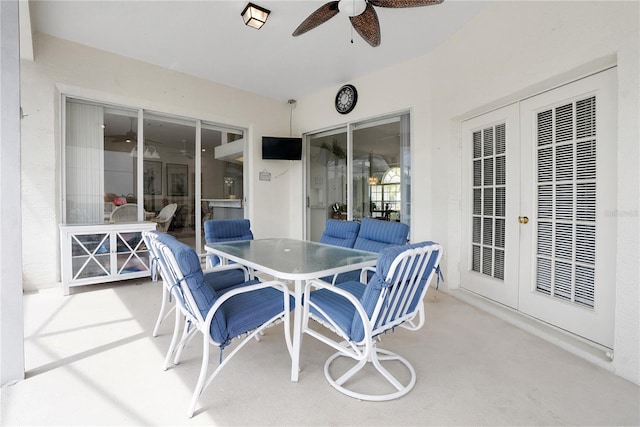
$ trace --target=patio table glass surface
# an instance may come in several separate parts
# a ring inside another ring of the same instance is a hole
[[[370,252],[313,242],[286,238],[269,238],[253,240],[210,243],[205,245],[206,250],[221,257],[237,262],[280,279],[293,280],[295,284],[294,296],[296,301],[294,312],[293,350],[291,376],[292,381],[298,381],[301,334],[303,281],[332,275],[344,272],[375,266],[379,254]]]
[[[374,265],[378,254],[370,252],[346,248],[308,241],[284,238],[270,238],[254,240],[211,243],[206,245],[207,251],[268,273],[282,279],[301,280],[321,277],[339,272],[352,270]]]

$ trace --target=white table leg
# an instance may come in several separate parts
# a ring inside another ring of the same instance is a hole
[[[302,285],[302,280],[295,280],[294,297],[295,301],[292,344],[293,344],[292,364],[291,373],[291,381],[297,382],[299,373],[299,358],[301,345],[302,313],[302,294],[303,290]]]

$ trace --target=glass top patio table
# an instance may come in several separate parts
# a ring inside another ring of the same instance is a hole
[[[255,240],[212,243],[206,245],[207,251],[282,279],[297,280],[304,280],[332,275],[342,272],[355,270],[375,265],[379,254],[370,252],[300,240],[284,238],[268,238]]]
[[[301,338],[303,281],[333,275],[343,272],[357,270],[376,265],[378,254],[370,252],[300,240],[284,238],[269,238],[256,240],[210,243],[205,245],[207,252],[271,275],[279,279],[293,280],[295,285],[294,292],[295,303],[292,341],[293,343],[291,374],[291,381],[298,381]]]

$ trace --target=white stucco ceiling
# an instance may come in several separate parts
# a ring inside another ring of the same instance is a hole
[[[292,37],[291,33],[310,14],[326,1],[308,1],[254,0],[256,4],[271,10],[268,21],[262,29],[256,30],[244,25],[240,14],[247,1],[206,1],[129,1],[93,0],[87,1],[29,0],[32,30],[37,31],[188,74],[280,100],[298,99],[323,88],[343,84],[355,78],[426,53],[448,38],[484,7],[486,2],[475,1],[445,0],[441,5],[404,9],[376,8],[380,21],[382,40],[380,47],[372,48],[353,30],[347,16],[341,13],[315,29],[298,37]]]

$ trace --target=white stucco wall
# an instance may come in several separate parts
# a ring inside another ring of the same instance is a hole
[[[618,213],[616,278],[616,294],[614,359],[609,368],[622,376],[640,384],[639,246],[639,219],[640,181],[638,173],[640,158],[638,147],[639,136],[639,13],[638,2],[498,2],[489,6],[444,44],[428,55],[349,82],[356,85],[359,95],[358,106],[345,118],[328,107],[341,84],[299,100],[297,127],[305,132],[410,108],[412,116],[412,170],[413,202],[411,240],[431,239],[442,243],[446,249],[444,267],[448,287],[455,288],[460,286],[461,206],[461,174],[460,119],[474,112],[487,111],[507,100],[513,101],[597,70],[604,64],[617,62],[618,84]]]
[[[289,216],[288,204],[281,202],[289,199],[289,181],[291,174],[284,173],[290,162],[261,161],[261,135],[289,135],[289,104],[179,73],[37,33],[34,44],[35,61],[21,61],[21,80],[22,97],[21,104],[27,116],[22,121],[22,182],[24,278],[24,290],[29,291],[59,285],[59,248],[58,225],[60,221],[60,155],[59,106],[61,93],[187,117],[247,128],[249,133],[250,154],[245,162],[252,190],[249,195],[247,217],[251,219],[255,237],[284,236],[289,234],[290,228],[286,220]],[[258,180],[257,171],[265,169],[281,177],[268,182]],[[267,215],[263,212],[278,212],[278,216]]]

